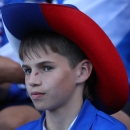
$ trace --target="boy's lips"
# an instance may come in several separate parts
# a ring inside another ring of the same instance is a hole
[[[40,93],[42,92],[33,91],[35,92],[31,92],[31,96],[33,100],[34,99],[35,101],[35,99],[39,99],[46,93]]]

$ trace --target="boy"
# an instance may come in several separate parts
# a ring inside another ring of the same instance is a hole
[[[41,111],[44,111],[40,119],[27,124],[17,129],[20,130],[62,130],[108,130],[106,129],[113,130],[117,129],[120,130],[126,130],[126,127],[120,122],[106,114],[105,113],[111,114],[120,110],[126,102],[128,97],[128,84],[126,72],[119,56],[116,50],[109,39],[96,23],[94,22],[87,16],[71,5],[58,5],[38,3],[25,3],[23,4],[16,4],[8,5],[2,8],[3,21],[8,39],[16,51],[19,51],[19,55],[23,62],[22,68],[25,72],[25,81],[28,92],[36,108]]]

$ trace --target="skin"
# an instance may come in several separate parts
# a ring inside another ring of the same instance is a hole
[[[24,80],[25,76],[23,70],[21,68],[20,64],[6,57],[0,56],[0,62],[1,60],[0,65],[0,84],[7,83],[7,82],[10,83],[10,82],[17,83],[24,83],[25,79]]]
[[[3,130],[17,130],[15,129],[29,122],[37,119],[40,118],[41,115],[40,114],[37,110],[32,107],[25,105],[17,105],[19,106],[14,106],[8,107],[0,111],[0,129]]]
[[[49,47],[47,47],[47,54],[42,50],[38,49],[38,55],[40,56],[35,55],[34,53],[30,51],[30,56],[29,58],[25,56],[24,57],[23,63],[22,67],[25,72],[25,81],[28,92],[35,106],[38,110],[46,110],[46,125],[47,129],[52,130],[63,130],[67,129],[79,112],[83,102],[82,95],[85,81],[87,80],[90,75],[92,70],[92,66],[90,62],[86,59],[80,62],[76,67],[72,69],[69,64],[67,58],[51,51]],[[63,62],[58,62],[61,61]]]
[[[121,111],[118,112],[112,115],[114,117],[126,125],[127,129],[130,130],[130,118],[125,112]]]

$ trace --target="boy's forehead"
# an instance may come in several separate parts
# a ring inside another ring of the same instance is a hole
[[[28,49],[26,48],[23,52],[23,61],[26,60],[37,59],[41,58],[46,55],[50,55],[50,54],[54,53],[49,46],[46,45],[45,48],[41,47],[35,46],[35,49],[30,47]]]
[[[67,58],[57,53],[52,52],[52,53],[47,54],[44,52],[43,54],[41,51],[40,56],[35,55],[34,53],[29,57],[26,56],[24,57],[22,66],[23,68],[26,67],[37,68],[41,67],[39,68],[46,66],[51,66],[55,67],[54,66],[58,68],[58,67],[60,68],[62,68],[66,69],[64,68],[68,69],[66,70],[71,69],[69,62]]]
[[[45,50],[41,48],[37,48],[35,51],[31,49],[25,53],[23,53],[23,63],[30,63],[35,61],[36,62],[41,62],[48,61],[45,63],[49,62],[47,63],[52,62],[58,62],[61,58],[62,62],[64,59],[68,62],[67,58],[63,56],[58,53],[53,52],[49,46],[48,48],[47,46],[46,51]]]

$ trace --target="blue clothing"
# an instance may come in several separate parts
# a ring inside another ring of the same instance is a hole
[[[14,84],[12,83],[10,87],[8,96],[7,101],[7,105],[5,107],[17,105],[26,105],[24,104],[29,105],[30,104],[31,106],[32,102],[28,94],[26,89],[25,89],[23,84]],[[22,87],[23,85],[23,89]]]
[[[101,111],[97,110],[90,102],[89,100],[85,100],[85,101],[82,107],[76,120],[71,129],[72,130],[127,130],[127,129],[124,124],[123,124],[119,121],[112,117],[106,114]],[[43,128],[43,121],[45,118],[45,113],[44,111],[40,119],[29,123],[24,125],[24,126],[19,127],[17,130],[42,130]]]
[[[130,30],[126,35],[120,42],[117,46],[118,47],[116,47],[123,61],[127,72],[129,84],[129,99],[128,99],[130,103]]]

